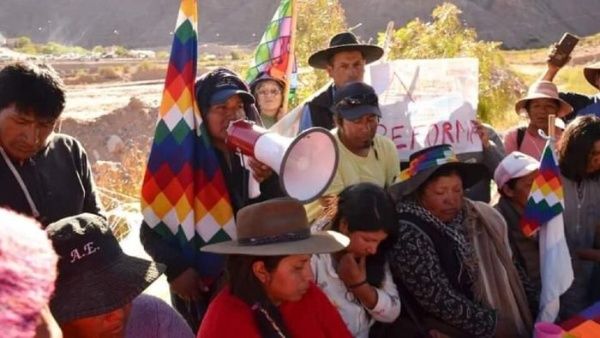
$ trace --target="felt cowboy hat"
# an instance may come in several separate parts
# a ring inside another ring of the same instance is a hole
[[[409,166],[396,177],[397,183],[393,184],[389,189],[394,199],[398,200],[413,193],[433,175],[438,170],[444,168],[449,167],[457,171],[462,180],[463,189],[469,188],[488,175],[487,169],[483,164],[460,162],[455,155],[451,146],[447,144],[443,144],[423,149],[410,155],[409,160]]]
[[[230,241],[207,245],[201,248],[202,251],[224,254],[232,254],[262,256],[271,256],[335,252],[344,249],[349,243],[349,238],[335,231],[324,231],[311,233],[304,207],[299,201],[289,198],[278,198],[247,206],[239,210],[236,219],[236,228],[237,240]]]
[[[113,234],[106,220],[100,216],[87,213],[63,219],[49,225],[46,230],[55,250],[59,257],[58,268],[58,276],[55,293],[50,303],[50,310],[59,324],[63,324],[78,319],[111,312],[128,304],[161,275],[164,270],[164,266],[147,260],[124,254],[116,238]]]
[[[364,44],[359,43],[357,38],[352,32],[343,32],[337,34],[330,39],[329,47],[318,51],[311,55],[308,60],[309,65],[318,69],[326,69],[329,61],[336,53],[348,51],[360,51],[368,64],[380,59],[384,52],[382,48],[376,45]]]
[[[559,104],[559,110],[557,113],[557,117],[563,117],[567,115],[573,111],[572,106],[563,100],[559,97],[557,88],[555,84],[549,81],[535,81],[529,88],[527,95],[516,102],[515,106],[515,110],[517,114],[521,113],[526,112],[525,106],[529,100],[546,98],[556,100]]]
[[[584,75],[587,81],[593,86],[599,89],[597,81],[598,74],[600,73],[600,62],[598,62],[584,67]]]

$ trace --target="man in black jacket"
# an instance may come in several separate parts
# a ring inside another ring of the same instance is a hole
[[[314,68],[326,70],[333,83],[324,91],[318,94],[302,108],[299,131],[315,126],[331,129],[334,127],[333,114],[331,107],[333,103],[333,97],[336,89],[352,82],[363,82],[364,70],[365,65],[380,59],[383,54],[383,49],[375,45],[364,44],[359,43],[355,35],[349,32],[344,32],[334,35],[330,41],[328,48],[318,51],[309,57],[308,63]]]
[[[65,106],[65,98],[64,85],[56,72],[49,66],[24,63],[16,63],[5,66],[0,72],[0,206],[35,218],[44,226],[63,218],[86,212],[99,214],[101,207],[96,195],[96,191],[90,167],[85,150],[77,140],[67,135],[55,133],[54,128]]]

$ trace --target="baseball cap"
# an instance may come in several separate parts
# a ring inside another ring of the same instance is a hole
[[[213,105],[225,103],[231,96],[236,95],[240,95],[243,101],[247,103],[254,103],[255,100],[251,93],[248,92],[246,88],[243,84],[239,83],[239,80],[231,76],[225,76],[220,78],[215,85],[215,89],[210,99],[209,105]]]
[[[539,169],[539,161],[528,155],[518,151],[514,151],[507,155],[499,164],[494,173],[494,180],[500,190],[506,183],[512,179],[525,176]]]
[[[340,114],[342,118],[349,120],[354,120],[368,114],[373,114],[381,118],[381,112],[378,103],[378,98],[373,88],[367,84],[362,82],[355,82],[345,85],[337,90],[334,96],[334,103],[333,110]]]

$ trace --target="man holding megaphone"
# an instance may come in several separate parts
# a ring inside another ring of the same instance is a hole
[[[202,147],[213,148],[218,164],[228,195],[228,200],[234,215],[244,206],[268,199],[283,196],[276,174],[266,165],[250,157],[243,163],[240,155],[226,146],[227,128],[232,121],[244,119],[260,124],[260,119],[254,104],[255,101],[246,84],[234,72],[221,68],[202,75],[197,81],[195,87],[195,96],[205,129]],[[203,266],[206,271],[200,272],[198,266],[186,259],[180,247],[162,237],[147,225],[143,223],[140,236],[145,249],[155,261],[162,263],[167,267],[165,273],[171,289],[173,304],[196,332],[213,293],[217,288],[217,279],[222,273],[222,266]],[[260,195],[255,198],[249,196],[248,183],[252,175],[260,184]],[[216,199],[221,196],[209,196],[211,191],[220,190],[222,186],[205,188],[198,198]],[[197,167],[210,166],[206,161],[196,164]],[[210,179],[206,184],[213,184],[214,180]]]

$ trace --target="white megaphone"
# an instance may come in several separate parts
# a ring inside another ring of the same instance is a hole
[[[267,130],[250,121],[244,120],[238,120],[230,123],[227,132],[226,144],[230,148],[252,157],[265,164],[275,171],[279,176],[279,181],[283,190],[287,195],[304,203],[310,202],[320,197],[329,186],[336,172],[339,159],[337,143],[329,131],[323,128],[317,127],[307,129],[294,138],[288,138]]]

